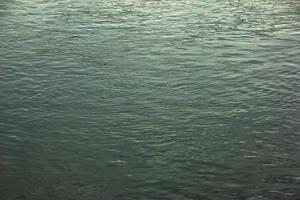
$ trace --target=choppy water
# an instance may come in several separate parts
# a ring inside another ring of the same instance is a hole
[[[35,200],[185,200],[300,200],[300,1],[296,0],[80,0],[7,0],[0,2],[0,200],[24,199]]]

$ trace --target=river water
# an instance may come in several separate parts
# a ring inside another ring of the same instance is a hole
[[[97,0],[7,0],[0,2],[0,200],[7,200],[212,200],[300,200],[300,1],[296,0]]]

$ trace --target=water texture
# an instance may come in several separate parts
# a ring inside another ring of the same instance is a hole
[[[300,200],[300,1],[295,0],[102,0],[8,0],[0,2],[0,200],[253,200]]]

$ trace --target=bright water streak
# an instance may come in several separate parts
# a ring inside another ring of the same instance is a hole
[[[156,200],[160,199],[181,200],[244,200],[297,200],[300,195],[300,2],[295,0],[87,0],[7,0],[0,3],[0,200],[22,199],[35,200],[128,200]]]

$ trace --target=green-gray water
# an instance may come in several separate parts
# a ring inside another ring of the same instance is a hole
[[[295,0],[87,0],[1,0],[0,5],[0,200],[207,200],[299,200],[300,196],[300,1]]]

